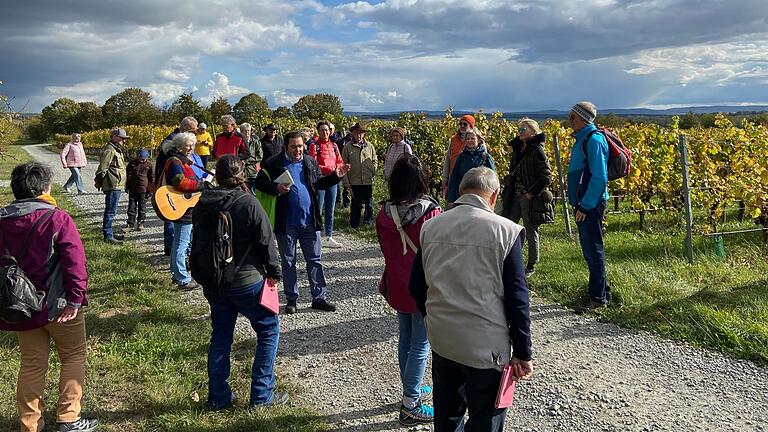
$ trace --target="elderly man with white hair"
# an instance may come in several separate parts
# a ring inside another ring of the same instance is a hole
[[[260,140],[253,134],[253,128],[251,124],[247,123],[242,123],[239,128],[246,147],[246,154],[244,162],[244,174],[247,180],[249,188],[254,192],[256,178],[260,169],[262,158],[263,160],[263,152]]]
[[[501,188],[496,173],[487,167],[469,169],[460,183],[460,195],[452,209],[424,223],[420,235],[420,249],[415,259],[410,280],[410,291],[425,320],[428,338],[433,351],[432,367],[434,404],[434,431],[441,432],[464,430],[502,432],[506,409],[496,408],[495,401],[504,366],[510,364],[517,379],[527,379],[532,375],[529,299],[522,258],[523,227],[493,212]],[[465,426],[463,417],[468,408],[469,416]]]

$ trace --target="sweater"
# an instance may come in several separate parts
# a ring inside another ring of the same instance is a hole
[[[386,153],[384,163],[383,172],[384,178],[388,181],[393,168],[398,160],[407,154],[413,154],[412,150],[410,145],[404,141],[399,142],[401,143],[394,143],[389,146]]]
[[[171,186],[179,192],[189,193],[198,192],[204,189],[204,183],[195,173],[188,158],[176,151],[170,153],[165,168],[165,180],[167,185]],[[192,212],[193,208],[189,208],[182,217],[174,222],[184,224],[188,224],[192,223]]]

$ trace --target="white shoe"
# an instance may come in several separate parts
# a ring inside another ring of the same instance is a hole
[[[334,237],[326,237],[323,245],[329,248],[339,248],[343,247],[343,245],[332,238]]]

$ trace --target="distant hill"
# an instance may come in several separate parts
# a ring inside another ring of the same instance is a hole
[[[599,114],[604,115],[610,113],[621,116],[661,116],[684,115],[690,112],[697,114],[712,113],[763,112],[768,111],[768,105],[742,106],[691,106],[659,110],[655,109],[641,108],[599,109]],[[526,116],[537,119],[554,118],[562,118],[567,117],[569,111],[559,110],[542,110],[544,111],[524,112],[504,112],[504,117],[514,119],[520,118]],[[378,118],[382,119],[397,118],[401,111],[391,112],[345,112],[346,115],[352,115],[361,118]],[[425,112],[429,118],[443,117],[445,111],[415,110],[406,110],[410,112],[420,113]],[[473,113],[470,111],[454,110],[453,113],[456,116]]]

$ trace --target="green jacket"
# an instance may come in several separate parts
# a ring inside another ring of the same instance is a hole
[[[372,185],[377,168],[377,157],[376,150],[372,144],[365,142],[357,143],[350,142],[344,146],[342,153],[342,158],[346,164],[351,164],[351,169],[348,174],[343,177],[343,184],[347,187],[354,185]]]
[[[126,165],[122,151],[119,146],[110,141],[104,148],[101,155],[99,165],[96,172],[96,176],[103,175],[102,191],[124,190],[127,176],[126,171]]]
[[[258,173],[256,166],[257,164],[261,163],[263,156],[263,152],[260,140],[253,137],[251,137],[251,143],[246,143],[247,151],[247,155],[245,161],[244,173],[247,178],[256,178]]]

